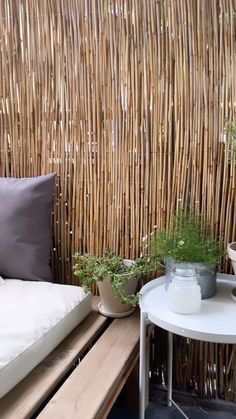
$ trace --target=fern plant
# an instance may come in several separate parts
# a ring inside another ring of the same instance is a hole
[[[153,262],[163,262],[166,260],[171,259],[175,261],[195,263],[203,263],[209,265],[215,265],[222,254],[222,246],[219,240],[213,238],[210,230],[210,226],[199,215],[181,210],[179,210],[172,218],[170,225],[168,228],[155,233],[152,237],[149,244],[150,250],[150,256]]]

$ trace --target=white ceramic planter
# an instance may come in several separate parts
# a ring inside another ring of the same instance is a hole
[[[130,305],[123,304],[115,295],[111,281],[109,277],[108,277],[103,280],[97,283],[101,300],[98,306],[99,312],[104,315],[108,317],[115,318],[126,317],[134,311],[134,307]],[[134,294],[136,293],[138,283],[138,279],[129,278],[131,277],[128,273],[123,275],[127,277],[127,281],[124,286],[124,290],[127,295]],[[127,266],[131,264],[132,261],[125,259],[124,262]]]
[[[234,272],[234,275],[236,275],[236,242],[231,242],[233,243],[229,243],[227,249],[228,255],[231,261]]]

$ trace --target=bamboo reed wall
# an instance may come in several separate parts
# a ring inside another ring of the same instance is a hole
[[[0,5],[0,176],[34,176],[54,171],[58,173],[55,197],[53,266],[57,281],[76,283],[76,279],[71,276],[71,255],[77,250],[99,254],[108,247],[123,256],[132,258],[139,255],[143,238],[156,224],[158,228],[165,225],[176,206],[184,202],[199,207],[199,211],[207,215],[215,235],[220,235],[226,243],[236,239],[236,165],[228,160],[223,131],[225,119],[236,120],[236,0],[4,0]],[[195,344],[195,359],[208,360],[220,369],[229,358],[205,345],[203,351]],[[235,378],[227,370],[218,394],[228,397],[228,387],[233,394],[236,388]],[[221,268],[229,272],[229,262],[224,258]],[[232,348],[227,346],[226,352],[232,354]]]

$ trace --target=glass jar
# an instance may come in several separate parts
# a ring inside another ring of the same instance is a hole
[[[195,313],[200,310],[201,304],[201,289],[198,284],[196,271],[193,269],[186,269],[176,268],[172,275],[172,280],[169,284],[167,291],[167,296],[168,306],[171,311],[182,314],[191,314]]]

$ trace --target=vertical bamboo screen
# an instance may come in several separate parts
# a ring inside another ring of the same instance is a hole
[[[71,255],[77,250],[99,254],[107,247],[122,255],[131,258],[139,255],[143,236],[151,230],[153,225],[164,226],[176,206],[184,202],[200,207],[199,211],[207,215],[215,235],[220,234],[226,243],[236,239],[236,167],[227,157],[223,131],[225,119],[236,119],[236,0],[4,0],[0,5],[0,176],[32,176],[54,171],[58,173],[54,214],[54,249],[53,256],[55,275],[59,282],[76,282],[71,276]],[[232,347],[222,347],[227,356],[216,350],[195,344],[195,359],[206,359],[220,367],[230,358]],[[235,378],[228,373],[220,376],[219,393],[228,397],[226,385],[231,386],[231,394],[236,390]],[[224,259],[221,270],[229,271],[229,264]]]

